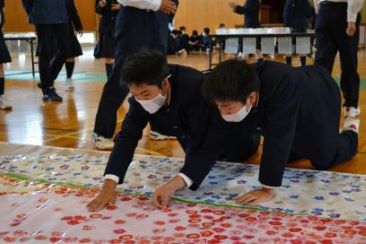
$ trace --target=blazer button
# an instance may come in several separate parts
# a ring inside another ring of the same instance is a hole
[[[179,127],[176,125],[173,126],[174,129],[178,129]]]

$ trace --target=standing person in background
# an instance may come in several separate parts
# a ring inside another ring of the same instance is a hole
[[[244,28],[259,28],[260,26],[259,16],[260,8],[260,1],[258,0],[248,0],[243,4],[245,5],[241,6],[234,2],[230,2],[229,5],[233,12],[239,14],[244,15]]]
[[[163,49],[166,55],[168,51],[168,43],[170,34],[169,25],[173,23],[173,20],[175,16],[175,12],[173,13],[167,13],[162,11],[158,11],[157,13],[157,17],[159,24],[160,33],[161,41],[163,45]],[[179,0],[172,0],[174,3],[176,7],[176,11],[177,9],[179,4]]]
[[[116,17],[115,32],[116,47],[115,56],[115,62],[110,76],[104,87],[96,116],[94,129],[92,137],[92,141],[97,149],[111,149],[114,145],[113,138],[115,131],[117,120],[117,111],[128,94],[129,90],[125,83],[121,79],[122,75],[121,71],[123,66],[124,60],[129,56],[144,48],[157,50],[164,52],[160,31],[160,23],[157,15],[157,11],[161,11],[168,14],[174,14],[176,10],[176,4],[171,0],[152,1],[150,0],[117,0],[124,6]]]
[[[308,23],[308,19],[312,17],[311,7],[308,0],[287,0],[285,4],[283,17],[284,21],[284,26],[290,28],[292,33],[303,33],[307,31]],[[306,65],[306,55],[302,54],[300,57],[301,64],[302,66]],[[292,56],[286,56],[286,63],[290,65],[292,64]],[[296,42],[293,38],[293,45],[295,48]]]
[[[94,57],[98,59],[103,57],[105,61],[105,66],[107,78],[109,78],[113,68],[115,48],[116,44],[114,38],[114,33],[115,23],[116,17],[118,13],[122,6],[121,4],[114,0],[95,0],[95,11],[101,16],[98,30],[99,38],[98,42],[94,50]]]
[[[4,0],[0,0],[0,109],[3,110],[10,110],[13,108],[12,107],[8,102],[4,95],[5,91],[5,86],[4,69],[4,65],[2,64],[11,62],[11,59],[10,54],[7,47],[4,39],[4,35],[2,30],[5,22],[4,13],[3,9],[5,5]]]
[[[360,113],[360,109],[358,108],[360,80],[357,70],[358,63],[357,56],[359,41],[360,12],[364,4],[364,0],[313,0],[317,14],[315,28],[316,47],[317,51],[315,57],[315,64],[324,66],[331,74],[337,52],[339,52],[342,74],[341,72],[340,84],[344,99],[344,113],[345,117],[358,117]]]
[[[239,14],[244,15],[244,28],[259,28],[260,26],[259,16],[260,8],[260,1],[258,0],[248,0],[243,4],[245,5],[241,6],[234,2],[230,2],[229,5],[233,12]],[[257,47],[257,57],[258,59],[262,59],[262,55],[260,51],[261,47],[260,46],[260,40],[261,39],[257,38],[256,49]],[[240,57],[242,53],[243,49],[243,39],[239,38],[239,48],[238,52],[239,52],[238,56]]]
[[[67,78],[68,83],[72,82],[71,81],[75,65],[75,57],[83,55],[81,46],[74,31],[75,29],[82,37],[83,28],[82,23],[75,5],[74,0],[66,0],[66,4],[69,20],[69,31],[70,51],[65,61],[65,66]],[[54,70],[52,74],[51,79],[56,80],[59,73],[60,73],[62,66],[59,70]],[[69,84],[68,91],[73,91],[74,87],[70,84]],[[55,41],[55,52],[57,52],[56,45]]]
[[[35,27],[38,39],[39,69],[43,99],[45,101],[58,102],[62,102],[62,97],[57,94],[54,85],[54,77],[57,77],[58,73],[62,68],[65,62],[66,57],[70,56],[70,47],[69,32],[70,34],[69,19],[66,1],[64,0],[22,0],[23,5],[29,17],[29,22],[35,25]],[[52,45],[49,44],[55,40],[58,52],[54,53]]]
[[[75,65],[75,57],[83,55],[81,46],[74,32],[75,29],[81,37],[82,35],[83,27],[75,5],[74,0],[66,0],[66,6],[69,19],[69,31],[70,51],[65,61],[65,66],[67,78],[67,82],[70,83],[73,73]],[[60,68],[57,70],[53,70],[51,76],[51,80],[56,80],[63,66],[57,66]],[[49,43],[50,46],[52,46],[53,53],[57,53],[57,40],[54,39],[52,43]],[[73,91],[74,87],[70,84],[69,84],[68,91]],[[41,83],[37,83],[38,87],[41,88]],[[39,57],[39,52],[37,54]]]
[[[72,77],[75,65],[75,57],[83,55],[81,46],[74,32],[74,30],[79,33],[80,36],[82,36],[83,28],[81,20],[78,14],[78,12],[74,2],[74,0],[66,0],[68,13],[69,17],[70,35],[70,54],[71,56],[66,59],[65,66],[67,75],[67,79],[71,79]]]

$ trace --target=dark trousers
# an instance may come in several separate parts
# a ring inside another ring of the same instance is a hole
[[[318,140],[321,136],[325,144],[321,144],[314,141],[310,141],[303,145],[301,149],[296,149],[291,152],[289,160],[289,163],[296,160],[305,158],[309,159],[313,167],[318,170],[326,170],[332,167],[345,161],[349,160],[356,155],[358,147],[358,134],[352,131],[345,131],[341,133],[334,132],[325,139],[324,135],[319,135]],[[306,151],[305,153],[299,151]]]
[[[66,22],[66,24],[35,24],[38,40],[38,50],[37,50],[39,57],[39,70],[42,88],[44,92],[45,91],[54,84],[54,77],[56,77],[62,68],[70,50],[69,32],[69,26]],[[56,43],[56,54],[54,51],[55,46],[51,44]]]
[[[309,119],[302,118],[298,118],[297,129],[292,148],[289,161],[291,161],[302,158],[309,159],[314,168],[320,170],[328,169],[338,164],[350,159],[357,153],[358,145],[358,134],[352,131],[347,131],[339,132],[341,111],[341,97],[339,89],[333,79],[326,74],[324,69],[323,78],[328,80],[321,81],[322,77],[313,76],[319,84],[319,88],[323,89],[327,88],[328,95],[324,94],[319,103],[323,103],[328,109],[322,113],[315,112],[316,114],[316,120],[323,121],[320,123],[309,125],[307,121]],[[328,85],[325,87],[321,87],[322,83]]]
[[[352,131],[345,131],[341,133],[334,136],[334,141],[328,145],[324,145],[323,153],[314,156],[310,158],[311,162],[315,169],[322,170],[328,169],[338,164],[350,159],[357,153],[358,143],[358,134]]]
[[[161,11],[158,11],[157,13],[157,17],[159,22],[160,28],[160,35],[163,47],[164,52],[166,55],[168,48],[169,30],[169,15],[168,15]]]
[[[351,37],[346,34],[347,22],[347,3],[335,3],[328,2],[321,4],[316,20],[315,33],[317,51],[315,58],[315,64],[322,65],[331,73],[333,68],[335,57],[339,50],[341,68],[342,72],[340,81],[341,85],[341,89],[345,100],[344,106],[350,107],[350,106],[358,108],[360,79],[357,70],[357,53],[359,41],[359,34],[360,16],[358,16],[356,23],[357,29],[356,33]]]
[[[161,51],[163,51],[159,28],[159,23],[156,17],[156,13],[151,11],[150,12],[130,7],[124,7],[119,13],[117,17],[115,29],[116,33],[116,46],[114,67],[110,76],[104,87],[98,109],[94,128],[94,132],[106,138],[112,138],[114,134],[117,120],[117,111],[126,97],[129,91],[128,87],[122,80],[122,68],[126,57],[135,53],[143,48],[155,49]]]

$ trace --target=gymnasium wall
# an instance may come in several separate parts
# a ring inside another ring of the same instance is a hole
[[[195,29],[201,32],[204,27],[209,27],[214,31],[220,23],[225,23],[227,27],[232,27],[243,24],[243,16],[234,14],[228,6],[229,0],[180,0],[180,5],[176,16],[175,23],[177,27],[183,25],[187,27],[188,33]],[[32,31],[34,26],[27,24],[27,17],[22,5],[21,0],[5,0],[5,15],[6,19],[5,32],[15,32]],[[84,25],[84,29],[88,31],[95,31],[97,24],[97,17],[94,11],[94,0],[75,0],[79,13]],[[271,9],[266,6],[263,6],[261,12],[261,18],[262,22],[269,22],[270,20]],[[363,15],[363,22],[366,22],[366,7],[362,9]],[[244,0],[231,0],[239,4],[243,4]]]

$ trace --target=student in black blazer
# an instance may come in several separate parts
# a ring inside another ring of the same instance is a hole
[[[244,28],[259,28],[260,26],[259,18],[260,6],[260,1],[258,0],[247,0],[243,6],[238,5],[234,2],[229,3],[229,5],[235,13],[239,14],[244,15]]]
[[[99,24],[98,32],[99,36],[98,38],[98,42],[94,50],[94,57],[98,59],[103,57],[105,60],[105,65],[107,78],[109,77],[112,70],[113,65],[114,61],[115,45],[114,33],[115,23],[116,17],[118,13],[122,6],[115,0],[95,0],[95,11],[101,16]]]
[[[75,57],[83,55],[81,46],[74,31],[78,32],[81,37],[83,29],[82,23],[75,5],[74,0],[65,0],[67,12],[69,20],[69,31],[68,35],[69,41],[69,51],[65,61],[65,66],[68,83],[72,77],[75,65]],[[51,70],[51,80],[56,80],[62,68],[61,62],[60,58],[53,61],[60,63],[57,65],[53,65],[57,68]],[[50,42],[48,48],[52,50],[52,53],[57,54],[58,50],[57,44],[57,40],[54,38],[52,38],[53,42]],[[73,91],[74,87],[70,85],[68,88],[69,91]],[[40,47],[38,45],[37,50],[37,55],[39,56]],[[37,83],[38,87],[42,88],[41,83]]]
[[[233,12],[239,14],[244,15],[244,28],[259,28],[260,26],[259,16],[260,10],[260,1],[258,0],[247,0],[244,4],[243,6],[238,5],[234,2],[230,2],[229,5],[231,9],[232,7]],[[260,38],[257,38],[256,42],[257,52],[257,59],[263,59],[260,51],[261,47]],[[243,40],[241,37],[239,40],[239,51],[238,49],[239,55],[243,50]]]
[[[236,161],[245,160],[256,151],[259,144],[259,133],[246,131],[247,123],[231,125],[227,123],[221,118],[220,114],[207,103],[201,94],[201,86],[204,75],[200,72],[191,68],[177,65],[168,65],[164,55],[151,51],[140,51],[127,59],[122,71],[124,81],[128,84],[132,96],[129,100],[130,106],[122,125],[122,129],[116,138],[115,145],[107,164],[104,174],[104,183],[102,193],[87,206],[92,211],[98,211],[107,204],[115,201],[115,188],[117,184],[122,184],[127,170],[131,162],[136,147],[142,136],[143,131],[148,123],[160,132],[170,136],[175,136],[186,154],[185,161],[190,166],[185,166],[181,173],[174,177],[171,181],[177,181],[184,184],[191,179],[202,181],[206,175],[205,167],[212,164],[220,158]]]
[[[351,117],[347,117],[341,133],[339,132],[341,101],[339,88],[326,69],[320,66],[306,66],[298,68],[293,68],[285,64],[274,62],[260,62],[253,65],[249,65],[242,61],[234,60],[229,60],[218,65],[210,74],[203,84],[203,93],[210,101],[214,101],[224,119],[231,123],[248,120],[256,120],[256,126],[261,127],[264,140],[259,176],[259,180],[263,185],[262,190],[252,191],[237,199],[238,203],[242,204],[246,203],[255,204],[269,200],[275,195],[275,187],[281,186],[284,172],[287,163],[297,159],[304,158],[309,159],[315,169],[324,170],[342,162],[350,159],[357,153],[359,120]]]
[[[82,23],[77,10],[74,0],[65,0],[66,4],[67,13],[69,18],[69,46],[70,49],[65,61],[66,76],[69,82],[72,77],[75,65],[75,57],[83,55],[81,46],[74,31],[78,32],[81,37],[83,29]],[[60,69],[53,69],[51,75],[51,80],[56,80],[62,68],[61,64],[56,66]],[[57,53],[57,40],[54,40],[53,47],[55,53]],[[69,91],[73,91],[74,87],[70,85],[68,88]]]
[[[303,33],[307,31],[309,24],[309,20],[312,16],[312,10],[310,4],[308,0],[287,0],[285,4],[283,17],[284,21],[284,26],[290,28],[292,33]],[[302,66],[306,65],[306,55],[301,55],[300,58],[301,64]],[[292,56],[286,56],[286,63],[291,65],[292,61]],[[294,47],[296,43],[294,39],[293,45]]]
[[[62,102],[62,97],[57,94],[54,85],[54,77],[57,77],[57,71],[61,70],[66,58],[70,56],[70,40],[69,35],[70,31],[69,22],[69,17],[67,7],[66,0],[22,0],[23,5],[29,17],[29,22],[35,25],[38,41],[38,46],[37,50],[39,54],[39,70],[44,102],[45,101]],[[54,40],[57,46],[55,54],[53,44]]]

